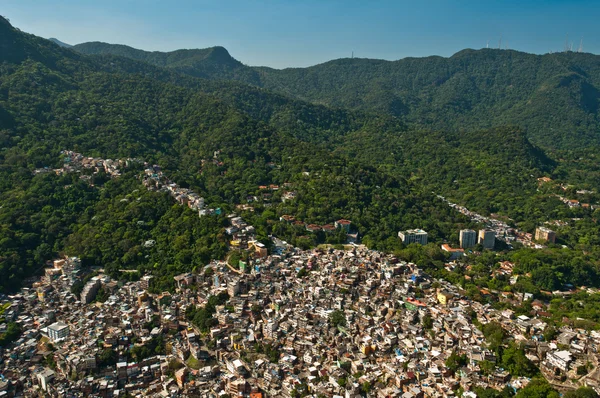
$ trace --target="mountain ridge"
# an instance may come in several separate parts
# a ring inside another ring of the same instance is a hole
[[[227,214],[254,197],[268,198],[260,187],[292,183],[298,198],[290,202],[273,201],[258,203],[254,214],[245,214],[263,238],[273,232],[287,241],[309,247],[314,238],[306,238],[307,231],[277,221],[282,214],[294,214],[298,220],[323,225],[340,218],[351,219],[366,246],[390,251],[399,248],[397,231],[414,225],[428,230],[432,241],[459,241],[455,231],[467,221],[434,196],[433,191],[482,213],[499,212],[527,225],[527,230],[561,212],[561,205],[542,209],[537,200],[537,176],[552,175],[557,167],[516,127],[463,133],[411,128],[391,114],[318,105],[235,80],[248,77],[222,68],[222,62],[211,66],[201,62],[202,72],[213,79],[194,77],[191,71],[156,66],[119,55],[85,55],[6,25],[0,39],[5,51],[0,52],[0,202],[0,290],[15,287],[53,255],[69,247],[80,247],[72,255],[84,254],[91,264],[103,265],[117,278],[121,269],[131,268],[161,274],[161,280],[172,282],[174,274],[189,271],[191,265],[200,267],[210,258],[221,257],[223,219],[199,218],[193,213],[174,215],[170,222],[183,226],[180,216],[213,225],[197,229],[204,240],[199,244],[181,231],[180,248],[150,262],[138,254],[139,239],[125,238],[126,227],[108,211],[109,224],[96,225],[111,236],[109,240],[87,227],[100,209],[105,209],[118,191],[112,183],[99,193],[76,175],[57,175],[48,171],[61,165],[61,150],[70,149],[88,156],[115,159],[138,158],[158,165],[182,186],[192,188]],[[556,80],[548,87],[568,88],[581,81],[581,73]],[[158,230],[157,243],[171,248],[172,228]],[[132,177],[123,179],[128,194],[140,184]],[[227,55],[219,50],[196,59],[218,59]],[[75,192],[90,191],[89,199]],[[65,247],[66,242],[83,244]],[[92,183],[101,185],[103,176]],[[125,207],[129,201],[118,200]],[[139,231],[137,222],[130,225]]]
[[[65,43],[56,38],[48,38],[49,41],[53,42],[61,47],[68,48],[74,47],[72,45]]]
[[[525,129],[536,144],[549,149],[569,149],[600,145],[600,95],[600,56],[588,53],[558,53],[538,55],[512,50],[486,49],[464,49],[449,57],[431,56],[421,58],[409,57],[393,61],[362,58],[341,58],[305,68],[276,69],[267,67],[252,67],[225,59],[212,59],[181,53],[182,59],[170,64],[171,68],[188,75],[214,80],[234,80],[260,87],[300,100],[339,108],[386,113],[401,118],[408,123],[446,130],[473,130],[496,127],[507,124],[515,124]],[[122,55],[113,47],[106,45],[101,52]],[[88,47],[86,54],[98,53]],[[155,52],[162,57],[172,53]],[[559,80],[568,74],[571,78]],[[205,50],[188,50],[200,52]]]

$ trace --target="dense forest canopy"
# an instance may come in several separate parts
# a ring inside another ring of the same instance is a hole
[[[130,278],[147,272],[159,275],[157,289],[170,289],[174,274],[203,267],[211,258],[223,258],[227,250],[225,217],[201,218],[161,193],[147,192],[138,179],[140,170],[127,170],[118,180],[99,174],[88,181],[75,174],[32,173],[37,168],[62,166],[62,149],[105,158],[138,158],[160,166],[174,181],[199,193],[212,205],[229,213],[255,196],[262,199],[242,216],[256,227],[259,240],[273,233],[303,248],[322,243],[342,243],[346,237],[313,232],[278,221],[286,213],[305,223],[329,224],[340,218],[350,219],[365,245],[387,251],[403,250],[396,233],[401,229],[425,228],[433,243],[458,243],[458,229],[478,226],[437,198],[437,193],[485,214],[498,213],[530,233],[542,222],[560,219],[583,219],[564,228],[560,242],[587,253],[581,269],[565,272],[571,261],[556,254],[543,270],[555,270],[555,277],[542,282],[550,286],[597,275],[597,216],[592,209],[571,209],[559,200],[560,182],[576,184],[567,194],[589,202],[597,201],[600,172],[594,148],[574,152],[562,138],[592,143],[595,139],[595,58],[586,54],[559,54],[547,58],[512,52],[466,52],[453,57],[397,61],[341,60],[303,70],[278,71],[248,67],[232,59],[224,48],[153,53],[99,43],[80,45],[73,50],[19,31],[0,17],[0,290],[13,291],[25,278],[41,270],[46,261],[60,254],[81,255],[86,265],[101,265],[115,278]],[[554,94],[562,101],[579,101],[570,117],[577,118],[583,100],[588,117],[573,134],[565,135],[560,124],[569,120],[555,109]],[[426,258],[440,264],[439,244],[420,252],[408,248],[403,255],[427,266]],[[520,122],[538,118],[546,123],[554,117],[562,120],[544,142],[535,127]],[[568,68],[580,61],[578,74],[537,91],[559,68]],[[518,101],[528,101],[533,94],[545,97],[544,107],[534,108],[535,118],[513,116],[531,107],[519,108]],[[288,184],[298,196],[293,201],[283,202],[279,191],[266,196],[259,186]],[[538,177],[551,176],[557,183],[540,187]],[[572,97],[572,87],[583,87],[584,97]],[[141,245],[146,240],[157,241],[150,251]],[[537,72],[532,82],[525,73],[532,68]],[[556,144],[560,151],[545,152],[544,148]],[[524,76],[511,77],[516,69]],[[503,88],[510,81],[514,91]],[[578,188],[590,193],[576,194]]]
[[[506,124],[517,125],[527,130],[529,137],[539,146],[554,149],[576,149],[600,145],[600,122],[598,113],[600,102],[600,59],[597,55],[573,52],[536,55],[510,50],[485,49],[479,50],[463,50],[450,57],[407,58],[396,61],[352,58],[335,60],[306,68],[289,68],[280,70],[263,67],[251,67],[241,64],[220,47],[201,50],[180,50],[167,53],[142,51],[126,46],[92,42],[76,45],[74,49],[84,54],[109,54],[122,56],[175,70],[193,76],[219,80],[235,80],[254,85],[298,99],[345,109],[373,111],[393,115],[411,123],[430,126],[436,129],[459,131],[485,129]]]

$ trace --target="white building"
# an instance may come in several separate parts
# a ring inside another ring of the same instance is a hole
[[[427,232],[421,229],[411,229],[413,230],[399,231],[398,235],[404,245],[407,245],[413,243],[417,243],[422,245],[426,245],[427,243],[428,236]]]
[[[553,366],[558,368],[564,371],[567,371],[570,364],[572,360],[572,355],[569,351],[564,350],[560,351],[548,352],[546,358],[548,363]]]
[[[42,390],[48,392],[48,385],[53,381],[55,377],[55,373],[50,369],[46,368],[44,368],[44,370],[36,374],[39,383]]]
[[[69,326],[66,324],[62,322],[57,322],[47,327],[47,330],[48,334],[48,338],[53,341],[56,341],[63,338],[67,337],[69,334]]]

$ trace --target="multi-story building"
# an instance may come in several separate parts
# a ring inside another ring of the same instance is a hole
[[[556,233],[548,228],[544,227],[538,227],[536,230],[535,235],[535,239],[538,240],[546,241],[548,242],[555,243],[556,237]]]
[[[479,230],[479,232],[478,243],[482,245],[485,249],[493,249],[495,245],[495,231],[491,230],[483,229],[484,230]]]
[[[142,277],[140,281],[140,287],[145,290],[147,290],[153,278],[153,276],[149,275],[145,275],[147,276]]]
[[[411,229],[413,230],[399,231],[398,235],[404,245],[407,245],[413,243],[417,243],[422,245],[426,245],[427,243],[428,236],[427,232],[421,229]]]
[[[568,351],[564,350],[562,351],[548,352],[546,358],[547,362],[552,366],[556,367],[564,371],[568,370],[570,364],[572,360],[572,354]]]
[[[272,320],[269,321],[263,325],[263,334],[268,338],[275,338],[278,330],[278,325],[277,321],[271,321]]]
[[[55,374],[51,369],[45,368],[44,369],[44,370],[36,374],[39,383],[42,390],[47,392],[50,384],[55,378]]]
[[[81,293],[80,297],[82,302],[86,304],[90,303],[95,298],[98,291],[102,284],[100,277],[93,277],[84,287]]]
[[[62,322],[57,322],[47,327],[48,338],[53,341],[56,341],[63,338],[67,337],[69,334],[69,326],[66,324]]]
[[[476,231],[468,229],[464,229],[466,230],[460,230],[459,240],[460,242],[460,247],[464,249],[472,247],[476,245],[477,241],[477,235]]]

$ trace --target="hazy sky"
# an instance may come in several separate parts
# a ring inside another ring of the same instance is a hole
[[[70,44],[92,41],[126,44],[140,49],[167,51],[183,48],[203,48],[218,45],[226,47],[233,57],[249,65],[265,65],[279,68],[291,66],[309,66],[335,58],[350,57],[353,50],[356,57],[379,58],[393,60],[409,56],[450,55],[464,48],[481,48],[486,46],[497,47],[501,34],[503,47],[536,53],[563,50],[567,33],[576,50],[583,36],[585,52],[599,53],[600,46],[600,0],[478,0],[474,1],[458,0],[362,0],[281,0],[277,1],[233,0],[210,1],[194,0],[1,0],[0,14],[10,19],[13,25],[24,31],[44,37],[55,37]]]

